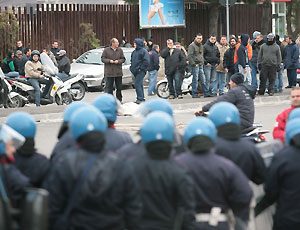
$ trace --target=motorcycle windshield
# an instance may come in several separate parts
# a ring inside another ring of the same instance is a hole
[[[17,149],[23,145],[25,141],[25,138],[20,134],[10,127],[4,124],[0,126],[0,142],[6,143],[10,141],[12,141],[14,147]]]
[[[0,66],[0,79],[4,79],[5,77],[5,76]]]
[[[58,73],[58,69],[54,64],[50,57],[44,52],[40,55],[41,63],[43,65],[47,68],[46,74],[51,75],[56,75]]]

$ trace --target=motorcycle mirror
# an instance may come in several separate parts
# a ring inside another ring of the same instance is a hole
[[[21,228],[19,229],[26,230],[47,230],[48,228],[48,197],[49,193],[46,190],[42,189],[32,188],[28,188],[25,195],[21,212]]]
[[[72,63],[75,63],[77,61],[74,59],[73,58]]]

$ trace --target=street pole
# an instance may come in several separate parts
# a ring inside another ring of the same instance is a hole
[[[229,6],[230,8],[229,4],[229,0],[226,0],[226,24],[227,36],[227,40],[229,44],[229,35],[230,37],[229,30],[229,19],[230,21],[229,16]]]

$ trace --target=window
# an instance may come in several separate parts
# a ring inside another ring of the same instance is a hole
[[[103,65],[103,61],[102,63],[101,58],[102,52],[93,52],[89,51],[85,53],[79,57],[76,61],[76,63],[91,64]]]

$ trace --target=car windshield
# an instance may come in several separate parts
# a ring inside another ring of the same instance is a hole
[[[93,52],[89,51],[85,53],[80,56],[76,61],[76,63],[90,64],[103,65],[103,61],[102,63],[101,58],[102,52]]]

